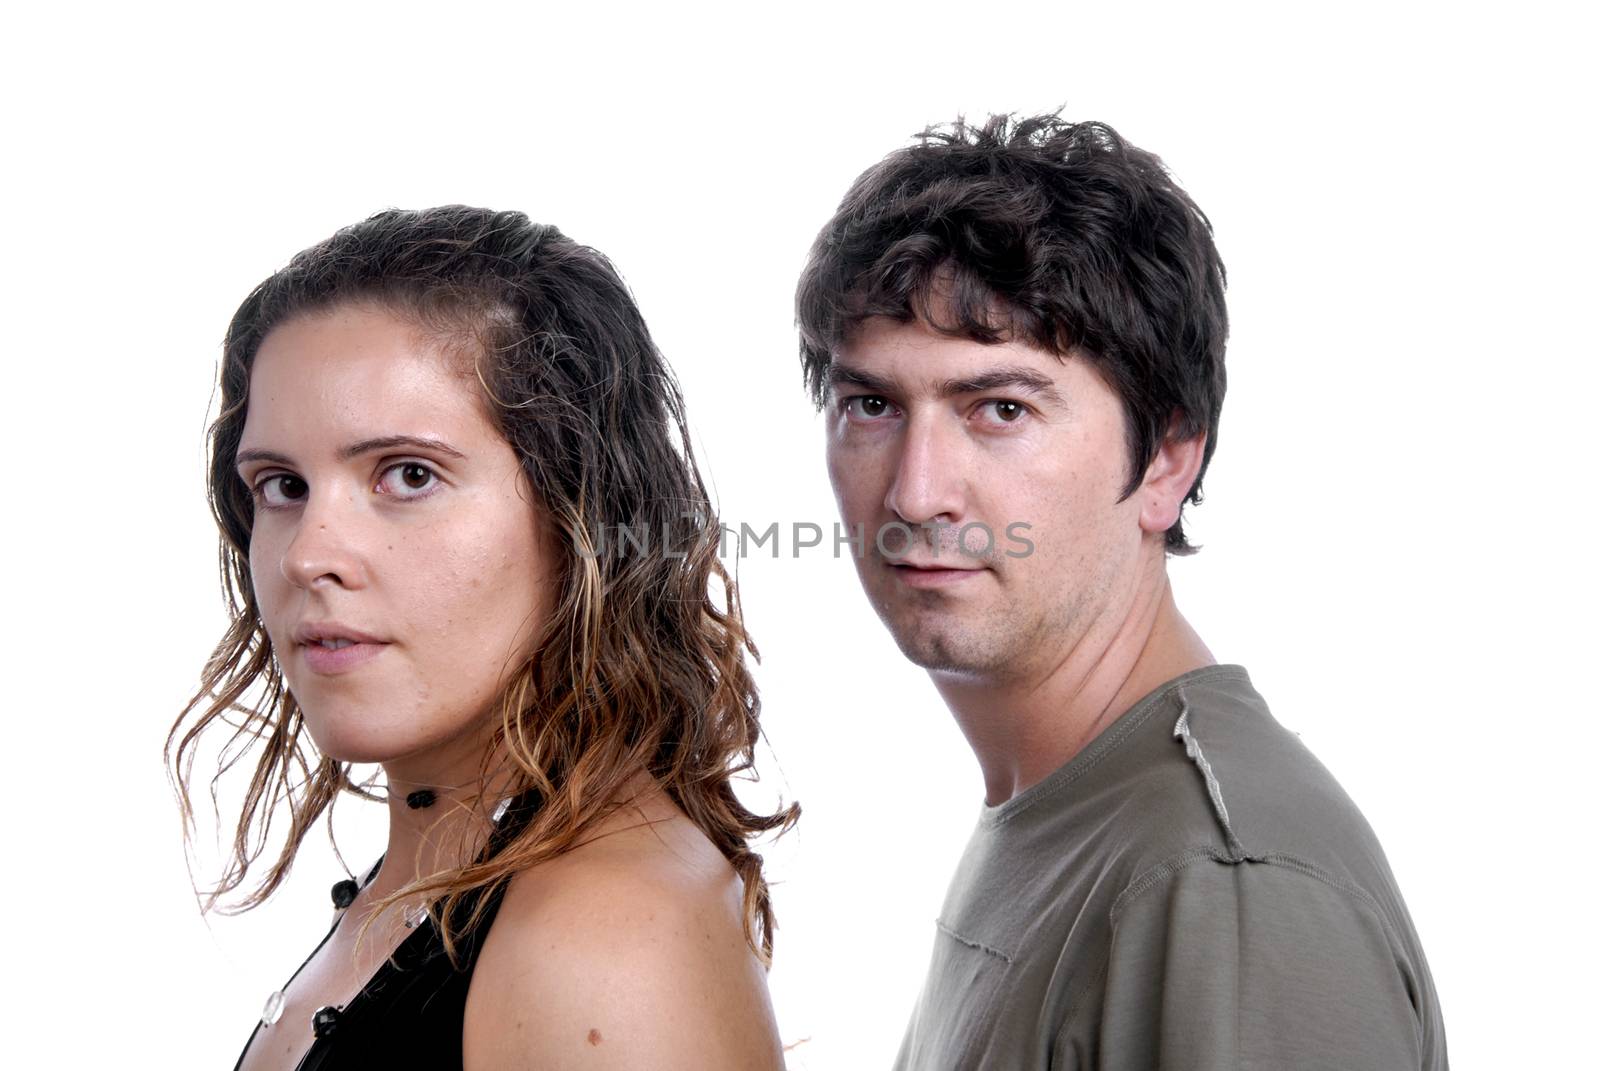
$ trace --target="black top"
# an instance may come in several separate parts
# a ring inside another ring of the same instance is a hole
[[[490,892],[482,917],[468,930],[457,929],[458,969],[445,953],[442,938],[433,920],[439,904],[376,970],[362,990],[344,1007],[319,1009],[314,1020],[315,1039],[297,1066],[297,1071],[325,1071],[381,1066],[449,1071],[462,1068],[462,1037],[465,1003],[476,961],[499,908],[505,882]],[[517,797],[503,815],[479,859],[495,854],[537,810],[537,798],[530,793]],[[483,892],[477,888],[461,898],[454,917],[465,922]],[[341,907],[349,902],[351,881],[334,885],[334,905]],[[290,983],[338,927],[338,919],[290,979]],[[262,1027],[259,1020],[234,1066],[237,1071]],[[384,860],[380,857],[361,884],[370,882]]]

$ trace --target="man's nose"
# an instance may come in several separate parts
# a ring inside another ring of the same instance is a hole
[[[907,524],[914,525],[937,521],[956,522],[964,515],[966,485],[965,460],[957,433],[939,426],[936,420],[907,421],[894,479],[885,497],[885,506]]]
[[[360,519],[355,498],[347,491],[331,490],[319,495],[316,490],[311,491],[300,513],[295,534],[285,549],[281,564],[282,574],[292,585],[308,590],[329,584],[347,588],[359,588],[366,584],[365,568],[362,557],[358,552]]]

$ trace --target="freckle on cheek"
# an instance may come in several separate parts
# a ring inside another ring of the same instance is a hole
[[[601,1043],[602,1037],[597,1028],[591,1028],[588,1033],[587,1037],[588,1043],[592,1046],[596,1046]]]

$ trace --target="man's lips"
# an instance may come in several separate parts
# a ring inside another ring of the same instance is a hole
[[[975,577],[988,570],[983,565],[963,565],[933,561],[888,561],[892,573],[901,583],[914,588],[935,588],[971,582]]]
[[[987,567],[980,564],[956,564],[962,560],[958,556],[947,559],[934,559],[918,561],[913,561],[905,559],[897,560],[888,559],[888,564],[894,567],[927,571],[979,571]]]

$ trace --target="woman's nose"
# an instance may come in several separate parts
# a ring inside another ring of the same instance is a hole
[[[281,564],[282,575],[294,586],[309,590],[317,586],[330,584],[346,588],[359,588],[366,584],[364,559],[360,551],[359,518],[355,516],[354,503],[347,494],[330,494],[320,497],[312,492],[301,512],[295,534],[285,549]]]

